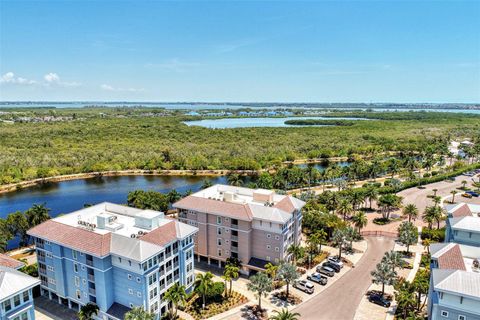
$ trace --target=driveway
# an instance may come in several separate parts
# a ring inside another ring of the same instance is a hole
[[[302,320],[308,319],[317,320],[324,319],[329,320],[333,319],[338,320],[348,320],[353,319],[357,308],[361,301],[363,296],[371,283],[371,278],[370,273],[381,259],[385,251],[393,250],[394,242],[392,239],[380,237],[367,237],[368,248],[364,255],[354,268],[317,296],[295,308],[294,311],[300,313]]]

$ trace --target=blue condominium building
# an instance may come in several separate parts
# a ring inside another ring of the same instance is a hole
[[[32,290],[35,287],[39,285],[40,281],[17,270],[24,265],[20,262],[0,253],[0,320],[31,320],[35,319]]]
[[[197,232],[197,228],[166,217],[161,212],[137,209],[109,203],[102,203],[45,222],[33,228],[28,232],[35,240],[42,294],[74,310],[79,310],[81,306],[91,302],[99,305],[98,319],[123,319],[125,313],[134,307],[140,306],[160,317],[169,307],[163,297],[166,291],[177,281],[186,287],[187,291],[192,290],[194,279],[193,238]]]

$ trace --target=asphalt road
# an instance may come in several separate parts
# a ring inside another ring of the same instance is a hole
[[[349,320],[353,319],[357,308],[360,303],[363,296],[371,283],[371,278],[370,273],[381,259],[384,253],[393,248],[394,242],[392,239],[377,237],[367,237],[368,248],[364,255],[354,268],[339,279],[332,285],[315,297],[294,309],[294,312],[300,313],[301,320],[319,320],[323,319],[330,320]]]

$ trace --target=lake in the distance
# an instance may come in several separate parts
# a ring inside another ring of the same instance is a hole
[[[236,128],[261,127],[312,127],[327,126],[325,125],[306,126],[296,125],[291,125],[285,124],[285,121],[290,120],[304,120],[308,119],[331,120],[369,120],[361,118],[325,117],[286,117],[278,118],[256,117],[246,117],[244,118],[233,118],[211,119],[207,119],[191,121],[184,121],[183,123],[189,126],[198,126],[215,129]]]

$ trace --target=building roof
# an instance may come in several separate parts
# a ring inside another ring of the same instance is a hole
[[[460,217],[471,216],[472,216],[472,211],[471,211],[469,206],[465,203],[460,203],[462,204],[457,205],[450,210],[449,211],[449,215],[454,218]]]
[[[469,272],[461,270],[441,269],[432,269],[432,280],[434,287],[434,291],[442,291],[451,293],[463,296],[467,296],[476,300],[480,300],[480,274],[475,272]]]
[[[106,256],[110,253],[111,233],[101,234],[81,228],[68,225],[52,220],[47,221],[34,227],[27,232],[31,236],[38,237],[83,252],[100,257]]]
[[[107,314],[114,317],[118,319],[124,319],[126,313],[130,311],[132,309],[116,302],[114,302],[107,311]]]
[[[24,266],[24,263],[8,256],[8,255],[0,253],[0,266],[7,267],[15,269],[18,269]]]
[[[296,210],[300,210],[306,203],[289,195],[284,195],[276,194],[274,191],[262,189],[253,189],[221,185],[215,185],[184,198],[172,205],[176,208],[190,210],[228,217],[245,221],[250,221],[256,219],[280,223],[285,223],[291,218],[291,214]]]
[[[449,223],[452,229],[457,230],[480,233],[480,219],[479,217],[471,216],[466,216],[462,217],[454,218],[449,218]]]
[[[40,280],[27,275],[17,270],[4,266],[0,266],[0,302],[10,297],[35,286],[40,284]]]
[[[161,212],[150,210],[144,210],[108,203],[102,203],[45,222],[29,230],[27,234],[37,237],[83,252],[100,257],[113,254],[129,258],[140,262],[164,250],[163,246],[178,239],[182,239],[197,232],[198,228],[165,217]]]
[[[440,244],[435,244],[431,246],[431,258],[436,259],[438,263],[438,267],[441,269],[447,269],[466,270],[462,252],[459,245],[455,243],[442,243]]]

